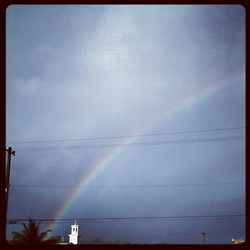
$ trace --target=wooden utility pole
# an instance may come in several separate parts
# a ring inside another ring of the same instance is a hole
[[[8,155],[7,157],[6,174],[5,192],[6,194],[6,217],[7,215],[8,200],[9,188],[10,173],[11,161],[11,156],[14,155],[15,155],[15,151],[12,151],[12,147],[8,147],[8,149],[6,149]]]

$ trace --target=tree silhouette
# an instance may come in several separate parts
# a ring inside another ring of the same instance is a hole
[[[39,233],[39,227],[41,222],[36,223],[36,221],[31,219],[32,218],[28,218],[28,224],[23,223],[24,228],[21,233],[14,231],[12,232],[13,236],[11,243],[16,244],[27,244],[31,245],[44,244],[54,244],[58,243],[58,239],[57,238],[53,238],[45,239],[47,238],[47,234],[53,230],[48,230],[44,232]]]

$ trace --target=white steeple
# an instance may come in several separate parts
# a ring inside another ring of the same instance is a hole
[[[71,225],[71,234],[69,234],[69,243],[78,244],[78,237],[79,225],[76,224],[76,220],[75,219],[75,224],[73,225]]]

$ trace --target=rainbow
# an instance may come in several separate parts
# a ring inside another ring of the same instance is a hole
[[[197,91],[187,96],[181,100],[179,100],[170,107],[166,109],[165,107],[157,113],[156,119],[149,124],[140,126],[133,131],[132,135],[138,135],[145,131],[150,129],[155,126],[164,121],[171,118],[171,119],[181,111],[192,106],[196,103],[202,101],[229,86],[241,82],[245,82],[245,77],[244,72],[239,70],[230,74],[230,78],[223,79],[215,82],[197,90]],[[63,218],[65,215],[71,208],[78,199],[80,195],[82,195],[86,189],[86,187],[104,171],[125,149],[124,144],[130,144],[138,138],[136,137],[126,137],[122,139],[116,147],[112,148],[97,161],[90,169],[88,173],[83,176],[78,184],[82,188],[77,188],[72,191],[65,200],[62,206],[54,216],[53,218],[57,220]],[[49,226],[53,231],[57,228],[58,223],[55,223]]]

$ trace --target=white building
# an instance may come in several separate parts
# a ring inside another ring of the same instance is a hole
[[[244,240],[240,239],[232,239],[232,244],[241,244],[245,242]]]
[[[71,225],[71,234],[69,234],[69,245],[70,243],[77,244],[78,244],[78,239],[79,225],[76,224],[76,220],[75,219],[75,224],[73,225]]]

